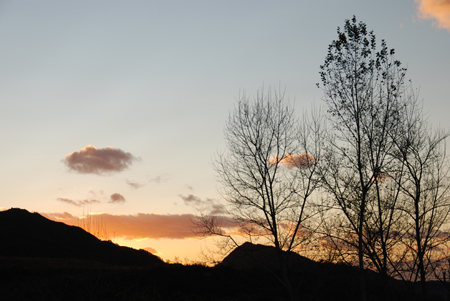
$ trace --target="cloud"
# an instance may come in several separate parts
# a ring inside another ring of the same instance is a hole
[[[209,212],[206,214],[211,215],[215,215],[222,214],[226,213],[226,210],[224,206],[216,201],[212,199],[206,198],[206,200],[203,200],[198,197],[191,194],[187,196],[179,195],[187,206],[190,206],[201,212]]]
[[[171,179],[169,175],[161,175],[154,178],[150,179],[149,179],[147,183],[141,183],[134,181],[133,181],[126,179],[126,184],[130,186],[131,188],[136,189],[146,186],[149,183],[156,183],[158,184],[166,182]]]
[[[161,254],[161,253],[153,248],[149,247],[144,248],[142,249],[145,250],[154,255]]]
[[[126,199],[120,194],[119,193],[115,193],[110,196],[110,200],[109,203],[125,203]]]
[[[328,237],[323,237],[318,244],[318,246],[322,249],[334,250],[355,251],[356,247],[348,242],[339,239],[335,239]]]
[[[206,201],[203,201],[198,197],[195,196],[191,194],[187,196],[179,195],[182,198],[186,205],[192,205],[190,204],[198,205],[202,204]]]
[[[432,25],[440,28],[444,28],[450,31],[450,0],[415,0],[416,3],[418,3],[418,17],[424,19],[430,19],[434,20]]]
[[[105,190],[101,189],[97,192],[93,189],[92,188],[88,188],[88,194],[91,194],[97,197],[98,196],[104,197],[105,192],[103,191]]]
[[[40,213],[40,214],[49,219],[54,221],[61,222],[65,223],[69,225],[79,226],[80,224],[80,220],[78,217],[74,216],[67,212],[62,212],[64,213]]]
[[[210,236],[210,233],[202,233],[200,226],[204,223],[211,225],[213,223],[216,232],[231,235],[246,235],[250,232],[254,234],[257,233],[264,235],[268,235],[264,230],[244,221],[235,221],[223,215],[205,215],[199,220],[197,216],[190,214],[170,215],[150,214],[140,213],[136,215],[115,215],[104,213],[95,213],[80,218],[65,212],[63,213],[40,213],[44,216],[52,220],[76,226],[84,225],[89,228],[89,224],[92,226],[101,225],[102,229],[102,233],[114,233],[114,237],[119,237],[130,240],[155,239],[189,239]],[[146,248],[148,252],[154,253]]]
[[[168,182],[166,181],[170,180],[170,176],[168,175],[161,175],[159,176],[158,176],[149,180],[149,183],[153,182],[156,183],[160,184],[161,183]]]
[[[164,215],[140,213],[136,215],[114,215],[105,213],[91,214],[90,216],[100,220],[105,227],[108,233],[114,233],[114,237],[122,237],[129,240],[136,239],[155,239],[164,238],[177,239],[196,238],[197,236],[192,230],[195,226],[193,222],[196,218],[195,215],[190,214],[172,215]],[[50,219],[72,225],[79,226],[81,219],[66,212],[63,213],[44,213],[43,215]]]
[[[290,155],[292,154],[289,153],[280,158],[279,156],[275,157],[271,157],[269,160],[269,164],[281,164],[286,166],[289,168],[297,167],[301,169],[309,168],[311,166],[318,161],[311,155],[306,153]]]
[[[58,201],[62,202],[79,207],[83,205],[89,205],[91,204],[100,203],[100,201],[93,199],[94,200],[89,200],[75,201],[70,199],[64,198],[57,198]]]
[[[146,185],[138,182],[137,182],[126,179],[126,184],[130,186],[130,187],[134,189],[138,189],[145,186]]]
[[[88,173],[97,174],[101,174],[113,172],[119,172],[128,168],[133,162],[138,159],[131,154],[112,147],[102,148],[98,149],[92,145],[88,145],[80,150],[79,152],[74,152],[67,155],[63,161],[69,169],[69,170],[84,174]]]
[[[387,175],[383,173],[378,174],[375,178],[374,177],[372,181],[381,182],[389,181],[390,179],[391,178]]]

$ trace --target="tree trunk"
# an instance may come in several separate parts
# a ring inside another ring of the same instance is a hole
[[[362,236],[362,232],[360,230],[359,237],[358,247],[359,257],[359,276],[360,280],[361,300],[363,301],[367,301],[367,300],[366,277],[364,267],[363,248]]]

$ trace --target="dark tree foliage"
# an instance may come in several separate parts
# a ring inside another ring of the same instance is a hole
[[[381,43],[381,50],[377,51],[375,34],[366,30],[366,23],[358,22],[354,16],[352,20],[346,20],[343,31],[338,27],[338,38],[330,44],[325,61],[320,73],[325,94],[325,101],[330,123],[333,129],[329,139],[329,151],[328,164],[333,171],[324,180],[325,187],[334,200],[334,205],[340,209],[340,225],[356,238],[355,247],[357,251],[360,270],[362,299],[366,300],[364,268],[366,255],[383,275],[387,275],[388,252],[396,242],[391,239],[390,233],[399,216],[394,215],[393,209],[398,199],[398,187],[390,187],[390,193],[381,193],[380,189],[393,164],[389,152],[398,136],[398,125],[403,104],[402,97],[405,90],[404,81],[406,69],[401,67],[401,63],[394,58],[395,49],[389,49],[383,39]],[[347,240],[351,246],[353,241]]]
[[[385,280],[392,275],[416,281],[420,280],[422,284],[422,297],[426,297],[425,279],[433,269],[432,258],[437,246],[447,243],[449,237],[444,232],[449,212],[448,194],[449,188],[447,160],[443,143],[448,134],[439,129],[433,130],[424,119],[420,103],[410,87],[405,84],[406,70],[394,56],[395,50],[388,48],[385,41],[381,40],[381,49],[377,51],[376,38],[372,31],[368,31],[365,23],[359,22],[354,18],[345,21],[344,30],[338,29],[338,38],[330,44],[325,62],[320,71],[329,121],[332,127],[326,159],[331,170],[323,179],[323,183],[332,200],[332,205],[338,212],[332,222],[326,223],[326,231],[336,247],[345,246],[347,250],[340,248],[339,253],[347,256],[355,251],[359,263],[362,300],[366,300],[365,268],[375,268]],[[386,300],[390,292],[386,290]]]

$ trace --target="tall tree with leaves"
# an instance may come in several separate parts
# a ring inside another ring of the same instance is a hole
[[[329,120],[333,130],[330,136],[328,164],[332,170],[324,179],[324,184],[343,218],[343,226],[356,236],[356,241],[360,274],[360,283],[362,300],[367,300],[365,273],[365,255],[379,263],[381,271],[386,269],[387,258],[376,259],[373,242],[386,249],[376,253],[377,256],[387,256],[387,235],[374,239],[373,233],[385,235],[393,224],[392,219],[386,218],[385,208],[392,208],[393,203],[386,207],[381,202],[386,202],[385,195],[375,193],[393,163],[389,153],[398,134],[397,126],[399,122],[402,105],[402,97],[406,69],[402,68],[401,63],[394,58],[395,50],[387,48],[385,41],[381,40],[381,49],[377,51],[375,34],[368,31],[365,23],[358,22],[354,16],[351,20],[346,20],[343,30],[337,28],[338,38],[329,45],[328,53],[320,72]]]

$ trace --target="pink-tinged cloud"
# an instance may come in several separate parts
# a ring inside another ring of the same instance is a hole
[[[126,199],[120,194],[119,193],[115,193],[110,196],[110,200],[109,203],[125,203]]]
[[[159,252],[153,248],[149,247],[147,247],[143,249],[150,253],[154,255],[159,254]]]
[[[64,213],[39,213],[43,216],[51,220],[64,223],[68,225],[78,226],[82,225],[81,220],[76,216],[74,216],[67,212],[62,212]]]
[[[323,249],[334,250],[354,251],[357,249],[356,247],[347,242],[337,239],[333,239],[329,237],[323,237],[319,243],[318,246]]]
[[[203,213],[207,212],[208,215],[215,215],[222,214],[226,213],[226,209],[223,205],[212,199],[206,198],[206,200],[203,200],[200,198],[191,194],[187,196],[179,195],[187,206],[190,206],[199,211]]]
[[[317,162],[316,158],[315,158],[311,155],[306,153],[298,154],[293,154],[288,153],[282,157],[276,156],[278,157],[271,157],[269,160],[269,164],[281,164],[289,168],[293,168],[296,167],[302,169],[308,168]]]
[[[383,173],[380,173],[380,174],[376,176],[376,177],[372,179],[372,181],[381,182],[385,182],[390,180],[391,178],[387,175]]]
[[[433,26],[440,28],[444,28],[450,31],[450,0],[415,0],[416,3],[418,3],[418,16],[423,19],[429,19],[433,20]]]
[[[177,239],[196,238],[197,236],[193,231],[196,225],[192,222],[196,219],[196,216],[191,214],[171,215],[164,215],[140,213],[136,215],[113,215],[105,213],[93,214],[89,216],[94,223],[99,222],[104,226],[107,233],[112,234],[116,237],[122,237],[126,239],[155,239],[164,238]],[[50,219],[72,225],[77,226],[82,224],[81,219],[66,212],[64,213],[47,213],[43,215]]]
[[[79,152],[74,152],[67,155],[63,161],[69,169],[69,170],[84,174],[90,173],[95,174],[102,174],[122,171],[128,168],[137,158],[130,153],[112,147],[100,148],[98,149],[92,145],[88,145],[80,150]]]
[[[93,199],[94,200],[89,200],[75,201],[70,199],[64,198],[57,198],[58,201],[62,202],[79,207],[85,205],[89,205],[97,203],[100,203],[100,201]]]

